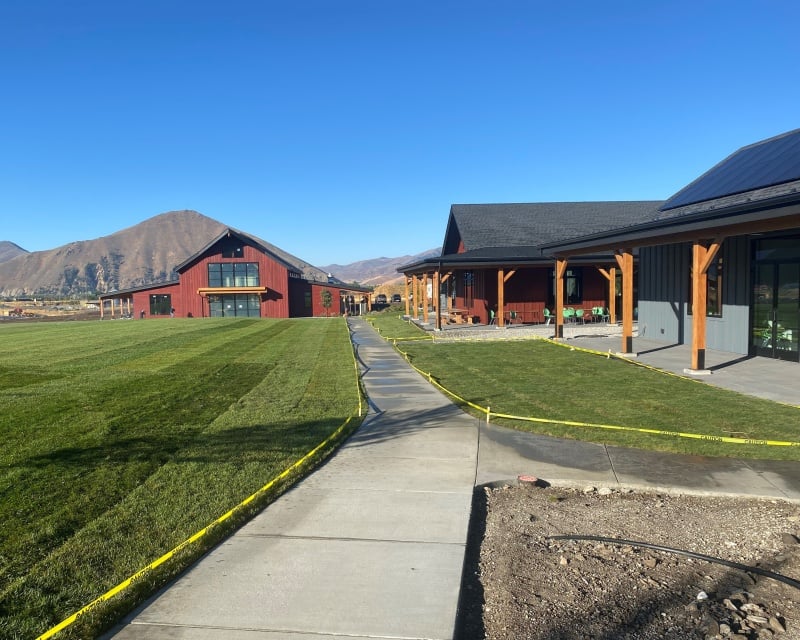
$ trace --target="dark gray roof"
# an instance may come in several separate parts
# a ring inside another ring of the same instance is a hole
[[[670,198],[660,209],[666,211],[693,204],[715,200],[800,180],[800,128],[744,147],[743,147],[720,162]]]
[[[335,278],[329,278],[326,272],[255,236],[232,228],[228,228],[219,235],[213,239],[205,246],[176,267],[176,271],[180,271],[202,255],[214,245],[228,235],[234,235],[258,248],[290,271],[295,273],[307,280],[318,282],[329,282],[333,284],[346,284]]]
[[[464,250],[468,252],[488,248],[534,247],[574,237],[632,225],[654,219],[663,201],[603,201],[599,202],[567,202],[500,204],[456,204],[451,206],[442,254],[457,253],[459,240],[463,242]]]

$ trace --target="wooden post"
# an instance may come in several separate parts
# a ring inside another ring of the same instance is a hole
[[[441,318],[440,287],[439,283],[440,279],[440,271],[438,268],[434,271],[433,278],[433,301],[435,316],[435,330],[441,330]]]
[[[609,303],[608,309],[609,313],[609,322],[611,323],[616,322],[615,296],[616,269],[612,267],[607,270],[598,266],[598,270],[601,274],[609,283],[608,293]]]
[[[624,249],[622,253],[617,257],[621,260],[622,280],[623,289],[622,294],[622,313],[623,317],[622,324],[623,333],[622,338],[622,349],[623,353],[633,353],[633,308],[634,304],[633,297],[633,249]]]
[[[495,312],[495,317],[497,326],[504,327],[504,293],[505,273],[503,268],[499,268],[497,274],[497,285],[498,291],[497,300],[497,308]]]
[[[423,322],[427,324],[429,320],[428,301],[427,285],[428,283],[428,274],[426,271],[423,275],[422,282],[423,320]]]
[[[723,238],[717,238],[706,247],[700,239],[693,243],[692,269],[692,358],[691,369],[698,372],[705,370],[706,330],[707,304],[707,270],[715,258],[721,246]]]
[[[418,278],[416,274],[413,274],[412,279],[412,286],[413,308],[413,314],[412,314],[415,319],[419,319],[418,309],[419,305],[418,284]]]
[[[405,304],[405,315],[408,316],[410,315],[410,311],[409,288],[409,278],[406,276],[404,276],[404,282]]]
[[[556,278],[555,287],[556,291],[555,328],[556,332],[554,337],[559,338],[563,338],[563,327],[564,319],[563,315],[564,303],[564,275],[566,271],[567,263],[567,259],[556,259]]]

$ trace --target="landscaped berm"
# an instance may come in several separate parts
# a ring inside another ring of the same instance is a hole
[[[33,638],[47,631],[195,534],[270,482],[346,424],[358,425],[359,391],[353,353],[344,319],[315,320],[221,319],[50,323],[2,326],[4,352],[0,378],[0,638]],[[131,587],[81,615],[58,638],[91,638],[277,494],[270,490],[153,571],[145,572]]]

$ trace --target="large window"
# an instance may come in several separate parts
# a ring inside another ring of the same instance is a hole
[[[564,276],[564,305],[581,303],[583,298],[582,289],[582,268],[567,269]],[[554,306],[556,295],[556,273],[555,269],[550,269],[548,300],[549,305]]]
[[[209,301],[209,313],[210,317],[260,317],[260,296],[257,294],[232,294],[230,295],[211,295],[208,297]]]
[[[722,317],[723,303],[722,299],[723,271],[723,261],[721,250],[714,261],[709,267],[707,271],[706,314],[709,317]],[[693,282],[692,269],[690,269],[689,278],[688,313],[691,316],[693,312],[692,304],[693,298]]]
[[[243,287],[260,286],[258,263],[254,263],[235,262],[233,263],[208,263],[208,286],[225,288],[228,287]]]
[[[170,315],[172,307],[171,302],[171,295],[167,294],[150,294],[150,316],[166,315]]]

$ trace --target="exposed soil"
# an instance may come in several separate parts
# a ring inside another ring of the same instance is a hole
[[[458,637],[462,639],[539,639],[558,640],[601,639],[800,639],[800,505],[781,501],[669,495],[601,489],[542,488],[530,483],[514,487],[476,489],[465,570]],[[640,542],[691,552],[758,569],[748,571],[694,557],[632,545],[598,540],[553,539],[548,537],[567,534],[596,536]],[[759,574],[757,570],[770,571],[794,580],[797,586]]]

